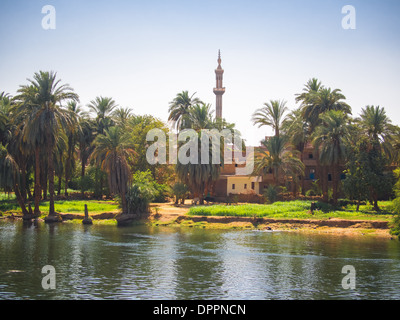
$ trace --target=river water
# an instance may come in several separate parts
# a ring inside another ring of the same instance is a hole
[[[400,241],[360,236],[355,237],[285,232],[206,230],[202,229],[140,226],[122,227],[102,225],[60,224],[48,225],[43,223],[28,226],[20,222],[0,221],[0,299],[142,299],[203,300],[216,299],[220,300],[313,299],[400,299]],[[48,274],[42,272],[42,267],[52,265],[56,273],[52,280],[56,289],[44,289],[42,282]],[[350,275],[342,273],[342,267],[351,265],[356,275],[345,283],[355,283],[355,288],[344,288],[341,281]]]

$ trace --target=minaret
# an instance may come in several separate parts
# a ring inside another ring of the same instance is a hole
[[[215,69],[216,77],[216,88],[213,90],[216,96],[216,118],[222,119],[222,96],[225,92],[225,88],[223,86],[223,75],[224,71],[221,66],[221,58],[220,51],[219,49],[218,58],[218,66],[216,70]]]

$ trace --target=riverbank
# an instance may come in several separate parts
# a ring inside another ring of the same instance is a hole
[[[393,238],[389,233],[390,223],[386,215],[381,215],[382,219],[370,219],[377,216],[368,216],[368,219],[356,218],[358,219],[348,219],[338,218],[329,212],[324,216],[316,214],[307,213],[300,218],[287,217],[283,218],[250,216],[218,216],[196,215],[192,213],[214,208],[209,206],[176,205],[172,203],[151,204],[151,213],[140,217],[136,219],[138,223],[144,223],[155,227],[162,226],[191,228],[212,229],[253,230],[278,231],[322,233],[328,234],[347,235],[374,236]],[[114,210],[99,212],[89,212],[89,216],[95,224],[117,225],[117,219],[120,214],[120,210],[116,209]],[[68,223],[81,223],[84,218],[84,212],[60,212],[61,220]],[[23,214],[17,213],[10,215],[6,215],[0,218],[9,219],[21,219]],[[247,205],[237,205],[238,210]],[[226,206],[227,209],[232,210],[230,207]]]
[[[375,236],[389,238],[394,238],[389,232],[389,226],[390,222],[386,220],[356,219],[342,219],[336,218],[316,219],[310,214],[310,219],[282,218],[248,217],[232,216],[199,216],[190,214],[191,205],[175,205],[171,203],[167,204],[153,204],[153,213],[149,217],[149,223],[154,226],[165,226],[194,228],[211,229],[226,229],[249,230],[282,231],[319,233],[345,235]]]

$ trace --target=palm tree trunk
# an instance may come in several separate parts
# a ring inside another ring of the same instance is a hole
[[[70,141],[68,148],[68,155],[66,160],[65,177],[65,196],[68,196],[68,193],[67,188],[68,190],[69,173],[71,164],[72,152],[71,142]]]
[[[36,146],[35,151],[35,179],[34,198],[34,202],[35,206],[34,211],[35,215],[40,215],[40,213],[41,213],[39,208],[41,196],[40,174],[40,150],[39,146]]]
[[[338,193],[337,195],[338,183],[337,176],[336,172],[337,172],[336,168],[336,164],[333,164],[332,167],[332,176],[333,194],[333,204],[336,205],[337,203]]]
[[[49,210],[49,216],[55,215],[54,198],[54,171],[53,152],[53,148],[52,144],[49,144],[48,149],[48,170],[49,190],[50,203]]]
[[[81,166],[81,195],[83,200],[84,196],[84,185],[83,181],[85,176],[85,163],[86,165],[85,159],[82,159]]]
[[[23,215],[25,216],[29,214],[28,210],[26,209],[25,202],[21,194],[18,184],[15,184],[14,186],[14,190],[18,203],[21,208]]]

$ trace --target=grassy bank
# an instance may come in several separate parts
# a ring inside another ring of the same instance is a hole
[[[321,219],[321,220],[333,218],[355,220],[376,220],[389,221],[393,218],[392,207],[392,202],[388,201],[384,202],[380,202],[381,212],[375,212],[371,205],[366,205],[360,206],[360,211],[357,213],[355,205],[351,205],[335,208],[329,204],[317,203],[319,209],[314,211],[314,215],[310,213],[311,201],[298,201],[278,202],[273,204],[263,205],[258,204],[222,205],[200,206],[190,208],[188,215],[195,216],[226,216],[257,217],[281,219],[285,218],[288,219]]]
[[[115,211],[119,209],[118,204],[114,201],[85,200],[59,200],[55,202],[55,208],[56,212],[65,213],[84,213],[84,205],[87,204],[88,206],[89,214],[96,213],[110,212]],[[4,199],[4,198],[0,200],[0,212],[7,213],[22,213],[20,208],[14,199]],[[40,203],[40,209],[43,214],[48,214],[49,208],[49,204],[46,200]]]

